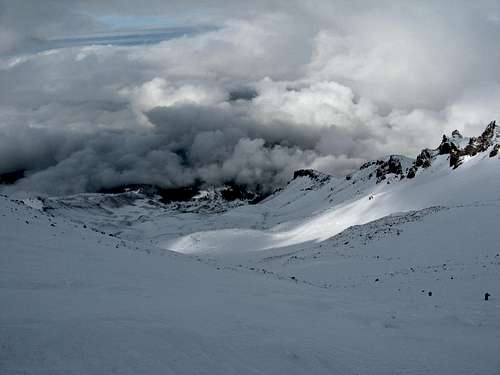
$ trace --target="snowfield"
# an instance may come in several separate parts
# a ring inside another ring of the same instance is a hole
[[[342,179],[311,172],[299,173],[286,187],[257,204],[227,203],[209,194],[185,203],[164,203],[137,192],[110,195],[88,194],[66,197],[16,199],[0,195],[0,374],[423,374],[500,374],[500,158],[489,149],[462,157],[458,168],[449,168],[449,154],[434,155],[430,166],[418,169],[415,178],[401,178],[402,174],[379,171],[387,164],[371,164]],[[412,167],[414,160],[397,156],[404,171]],[[456,141],[462,149],[470,142],[461,138]]]
[[[497,159],[490,158],[486,155],[479,155],[469,160],[460,168],[455,170],[446,167],[446,156],[440,156],[435,162],[436,168],[423,171],[419,178],[402,182],[394,181],[390,184],[384,183],[374,184],[373,179],[366,181],[356,175],[349,181],[344,181],[349,185],[337,193],[334,187],[339,185],[339,181],[334,180],[322,186],[316,192],[309,184],[315,185],[309,178],[305,177],[292,181],[287,190],[271,197],[260,205],[240,207],[237,211],[239,216],[244,211],[249,211],[249,217],[259,216],[265,218],[261,224],[266,230],[234,229],[197,232],[163,243],[163,247],[184,253],[203,252],[210,253],[268,249],[315,241],[324,241],[351,226],[366,223],[394,213],[421,209],[437,205],[451,206],[474,203],[479,200],[486,201],[495,201],[500,199],[500,191],[497,187],[500,180],[500,172]],[[283,210],[288,213],[290,217],[283,215]],[[302,196],[298,192],[306,192]],[[227,216],[233,215],[232,210]],[[234,246],[235,240],[238,246]]]

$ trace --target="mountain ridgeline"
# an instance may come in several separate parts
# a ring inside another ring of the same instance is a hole
[[[407,157],[399,155],[391,155],[378,160],[369,161],[361,165],[359,171],[370,169],[371,171],[368,175],[369,179],[375,179],[376,183],[380,183],[390,177],[392,181],[396,178],[401,179],[407,178],[412,179],[416,177],[421,171],[431,167],[436,160],[441,156],[446,156],[450,168],[455,169],[461,165],[467,157],[473,157],[479,154],[483,154],[487,157],[492,158],[499,155],[500,147],[500,128],[494,120],[487,125],[485,130],[477,137],[464,137],[458,130],[454,130],[450,136],[443,135],[442,140],[438,147],[434,149],[424,148],[414,160]],[[301,177],[308,177],[317,182],[324,182],[330,177],[318,171],[310,170],[299,170],[294,173],[294,179]],[[352,180],[357,172],[345,176],[346,180]]]
[[[366,162],[360,166],[359,171],[345,176],[345,180],[350,181],[354,184],[353,178],[361,171],[369,171],[369,173],[363,173],[363,179],[374,180],[377,184],[384,181],[390,183],[398,179],[413,179],[420,173],[433,165],[438,158],[446,157],[450,168],[455,169],[461,166],[466,159],[481,154],[491,158],[498,156],[500,151],[500,127],[492,120],[478,137],[465,137],[458,130],[454,130],[451,135],[443,135],[441,142],[437,148],[425,148],[413,159],[400,155],[392,155],[376,160]],[[107,194],[119,194],[131,192],[136,192],[149,197],[159,197],[159,201],[163,203],[188,202],[201,196],[206,200],[210,197],[229,202],[237,201],[243,203],[256,204],[272,194],[273,190],[263,186],[250,187],[230,181],[222,186],[207,187],[200,182],[192,186],[173,188],[167,188],[156,185],[138,183],[108,187],[101,189],[96,193]],[[315,183],[308,188],[312,189],[332,181],[336,177],[311,169],[299,169],[294,172],[293,177],[289,183],[299,178],[307,178]],[[17,170],[6,173],[0,174],[0,185],[12,185],[26,176],[27,170]],[[207,190],[213,193],[207,194]]]

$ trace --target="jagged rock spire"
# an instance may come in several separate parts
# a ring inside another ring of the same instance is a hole
[[[437,149],[424,149],[417,157],[412,167],[409,168],[407,176],[409,178],[415,177],[416,173],[419,168],[426,168],[430,167],[434,159],[439,155],[449,155],[450,167],[455,168],[460,166],[465,156],[474,156],[479,153],[484,152],[493,146],[489,156],[494,157],[499,153],[500,147],[499,143],[500,139],[500,128],[496,125],[496,121],[491,121],[479,137],[472,137],[468,139],[463,137],[458,130],[454,130],[451,137],[444,135],[440,144]]]

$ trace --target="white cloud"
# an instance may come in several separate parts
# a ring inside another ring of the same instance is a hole
[[[364,160],[390,153],[416,154],[422,147],[433,146],[443,133],[456,129],[473,134],[498,115],[500,51],[496,48],[499,23],[492,21],[499,10],[494,3],[474,4],[467,2],[423,2],[411,4],[385,0],[380,3],[319,1],[313,6],[299,2],[257,2],[250,15],[241,14],[233,5],[226,7],[216,2],[208,6],[205,21],[212,20],[218,29],[144,46],[100,46],[72,47],[37,53],[26,53],[0,58],[0,173],[22,168],[29,170],[29,175],[18,188],[60,193],[94,190],[124,183],[153,183],[165,186],[182,186],[199,180],[215,184],[231,181],[270,188],[288,180],[294,168],[311,167],[342,175]],[[30,14],[34,24],[23,32],[22,22],[8,21],[0,47],[11,53],[33,36],[55,35],[67,29],[73,14],[85,10],[131,13],[130,2],[50,2],[50,7],[61,7],[64,20],[47,16],[45,23]],[[198,6],[193,2],[170,2],[183,15]],[[164,2],[152,2],[150,8],[168,15]],[[10,12],[13,17],[20,14],[20,8]],[[77,24],[85,29],[85,21]]]

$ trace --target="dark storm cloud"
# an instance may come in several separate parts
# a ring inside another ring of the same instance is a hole
[[[215,185],[231,181],[271,189],[285,182],[296,168],[310,167],[341,175],[366,160],[390,153],[416,154],[422,147],[433,146],[443,134],[457,128],[465,133],[477,133],[484,124],[500,115],[500,51],[497,47],[500,28],[499,1],[436,1],[410,2],[390,1],[234,1],[144,1],[139,8],[135,1],[121,0],[99,1],[85,0],[12,1],[0,0],[0,67],[0,173],[26,168],[27,176],[12,189],[57,194],[92,191],[128,183],[151,183],[166,187],[186,186],[198,181]],[[184,34],[143,45],[138,41],[130,44],[80,45],[118,35],[145,35],[151,31],[146,22],[154,22],[154,27],[180,26],[203,32]],[[32,53],[54,39],[85,41],[60,45],[58,49]]]
[[[316,161],[319,155],[314,149],[321,136],[325,134],[320,128],[316,131],[306,131],[306,127],[293,128],[280,122],[262,124],[250,117],[248,108],[218,108],[188,104],[171,107],[158,107],[146,112],[148,120],[154,125],[150,128],[117,130],[103,129],[86,130],[65,128],[46,130],[19,125],[15,128],[3,128],[0,144],[0,159],[5,172],[28,169],[28,177],[17,184],[16,189],[34,190],[56,194],[65,194],[86,191],[95,191],[127,184],[140,183],[153,184],[168,188],[191,185],[200,181],[210,185],[232,182],[266,190],[284,184],[294,169],[308,166]],[[339,165],[344,169],[352,168],[354,164],[341,160]],[[331,165],[335,165],[335,158],[329,158]]]

